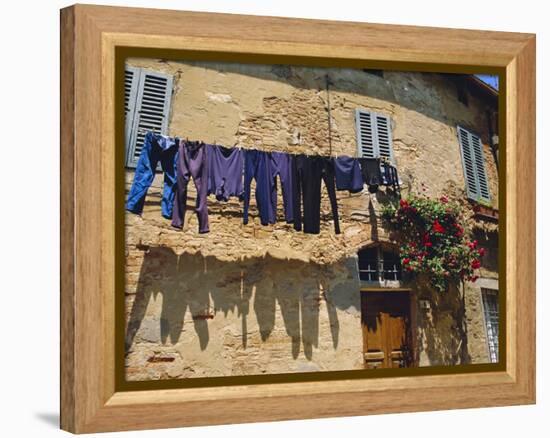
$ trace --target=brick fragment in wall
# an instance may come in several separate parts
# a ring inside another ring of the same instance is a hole
[[[328,113],[322,96],[318,93],[312,93],[307,90],[300,90],[295,92],[288,98],[281,98],[274,96],[263,98],[263,113],[246,118],[240,122],[236,135],[240,144],[250,147],[255,147],[259,145],[267,150],[290,150],[295,153],[317,153],[326,152],[329,148]],[[337,124],[332,120],[331,134],[334,153],[343,152]],[[348,153],[353,149],[347,146]]]

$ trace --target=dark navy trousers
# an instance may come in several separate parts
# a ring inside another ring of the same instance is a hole
[[[324,181],[330,200],[336,235],[340,233],[338,211],[336,197],[334,162],[332,158],[327,157],[315,156],[298,155],[293,158],[293,180],[294,228],[298,231],[302,230],[306,233],[318,234],[320,229],[321,185],[321,181]],[[302,199],[303,201],[303,214],[302,211]]]
[[[272,209],[276,214],[277,208],[277,176],[279,176],[282,190],[283,204],[286,223],[290,223],[293,222],[294,215],[293,214],[292,163],[292,157],[290,154],[279,152],[271,152],[270,155],[271,175],[273,187],[272,190]]]
[[[254,178],[256,185],[255,195],[257,207],[259,211],[261,224],[264,225],[276,223],[276,211],[273,207],[273,187],[270,162],[270,153],[257,150],[244,150],[244,192],[243,199],[244,203],[243,214],[243,223],[247,224],[248,220],[251,191],[251,183]]]

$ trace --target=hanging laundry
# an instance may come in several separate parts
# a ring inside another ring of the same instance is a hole
[[[243,194],[243,151],[238,148],[228,148],[217,145],[208,145],[208,164],[209,168],[208,189],[208,194],[214,194],[218,201],[228,201],[230,197],[237,197],[242,200]]]
[[[376,158],[359,158],[358,160],[360,165],[364,183],[368,185],[368,189],[370,193],[376,193],[378,189],[379,185],[383,184],[381,172],[380,167],[380,159]]]
[[[335,233],[339,235],[340,231],[336,198],[335,181],[334,160],[328,157],[316,156],[297,155],[292,158],[293,178],[294,228],[298,231],[302,230],[306,233],[318,234],[320,229],[321,185],[321,180],[323,180],[327,189],[331,206],[334,221]],[[303,215],[302,212],[302,201],[303,203]]]
[[[399,181],[396,167],[386,161],[382,165],[382,176],[383,184],[387,186],[391,186],[394,192],[400,197],[400,192]]]
[[[243,199],[244,203],[243,210],[243,223],[248,224],[249,207],[251,191],[251,183],[254,178],[256,182],[255,197],[260,216],[260,220],[262,225],[272,224],[276,222],[276,210],[273,205],[273,179],[271,175],[270,155],[268,152],[256,150],[244,150],[244,190]]]
[[[187,186],[192,177],[196,188],[197,195],[195,211],[197,215],[199,223],[199,233],[205,233],[209,232],[209,227],[207,203],[208,173],[208,150],[207,145],[201,142],[196,142],[180,141],[176,162],[177,178],[177,194],[175,199],[172,220],[172,226],[178,228],[182,228],[186,211],[187,197]]]
[[[334,163],[335,167],[336,190],[347,190],[351,193],[356,193],[363,190],[363,178],[359,162],[356,158],[348,156],[340,156],[336,158]]]
[[[270,164],[272,183],[271,195],[272,199],[272,209],[276,215],[277,207],[277,175],[279,177],[281,184],[285,219],[287,223],[293,223],[293,202],[292,179],[292,159],[291,154],[279,152],[270,152]]]
[[[176,177],[175,162],[175,157],[177,150],[178,139],[151,132],[148,132],[145,136],[142,148],[135,171],[134,178],[128,197],[126,205],[126,209],[131,212],[137,214],[141,214],[143,210],[146,194],[153,181],[158,163],[160,161],[164,175],[164,181],[161,205],[161,210],[162,216],[168,219],[172,218],[172,212],[175,194]]]

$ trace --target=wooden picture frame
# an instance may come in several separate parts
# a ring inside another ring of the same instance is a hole
[[[525,404],[535,403],[535,35],[526,34],[401,26],[112,7],[76,5],[61,10],[61,428],[76,433],[339,416]],[[503,93],[500,130],[502,191],[507,209],[499,214],[505,230],[505,240],[501,246],[501,264],[506,293],[505,358],[502,369],[494,371],[361,379],[331,379],[330,384],[322,381],[285,382],[128,391],[120,390],[115,369],[116,332],[121,327],[115,316],[115,291],[118,287],[115,273],[116,243],[120,238],[121,222],[115,215],[115,194],[118,181],[115,166],[115,144],[121,134],[115,131],[115,117],[116,52],[123,49],[158,50],[176,53],[201,53],[204,59],[223,59],[228,56],[254,56],[258,62],[281,63],[294,58],[313,65],[331,65],[335,63],[373,68],[398,68],[416,71],[470,72],[485,71],[500,75]]]

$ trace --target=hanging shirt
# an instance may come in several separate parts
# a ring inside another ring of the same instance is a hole
[[[238,148],[226,148],[222,146],[214,145],[208,145],[208,165],[209,169],[208,188],[208,194],[214,194],[218,201],[228,201],[230,197],[237,197],[242,200],[243,192],[243,151]]]
[[[187,203],[187,187],[190,180],[192,178],[196,187],[197,195],[195,211],[197,215],[199,223],[199,233],[205,233],[209,232],[209,227],[207,203],[208,170],[208,158],[207,160],[208,149],[207,145],[201,142],[190,142],[180,141],[176,162],[177,189],[172,218],[172,226],[178,228],[182,228],[183,226]]]
[[[127,199],[126,208],[129,211],[136,214],[141,214],[143,210],[146,194],[153,181],[155,174],[155,170],[160,160],[164,176],[164,181],[161,205],[161,210],[162,216],[168,219],[171,218],[175,193],[176,177],[175,162],[175,158],[177,150],[178,139],[154,133],[150,131],[145,136],[144,141],[137,164],[132,185]]]
[[[335,180],[334,161],[331,157],[311,156],[302,155],[295,155],[292,160],[293,178],[293,200],[294,228],[298,231],[302,230],[306,233],[318,234],[320,229],[321,185],[321,180],[323,180],[327,189],[331,206],[334,221],[335,233],[339,235],[340,231],[337,204],[336,199]],[[302,201],[303,203],[303,214],[302,211]]]
[[[279,176],[281,184],[285,219],[287,223],[293,222],[293,201],[292,178],[292,157],[289,153],[275,152],[270,152],[270,164],[272,183],[271,193],[272,199],[272,209],[276,214],[277,208],[277,176]]]
[[[380,167],[380,159],[376,158],[359,158],[358,160],[360,164],[362,174],[364,183],[368,185],[369,192],[374,193],[378,190],[379,185],[383,184],[383,182]]]
[[[356,158],[345,156],[339,156],[334,160],[336,187],[337,190],[347,190],[352,193],[356,193],[362,191],[363,187],[363,179],[359,162]]]

